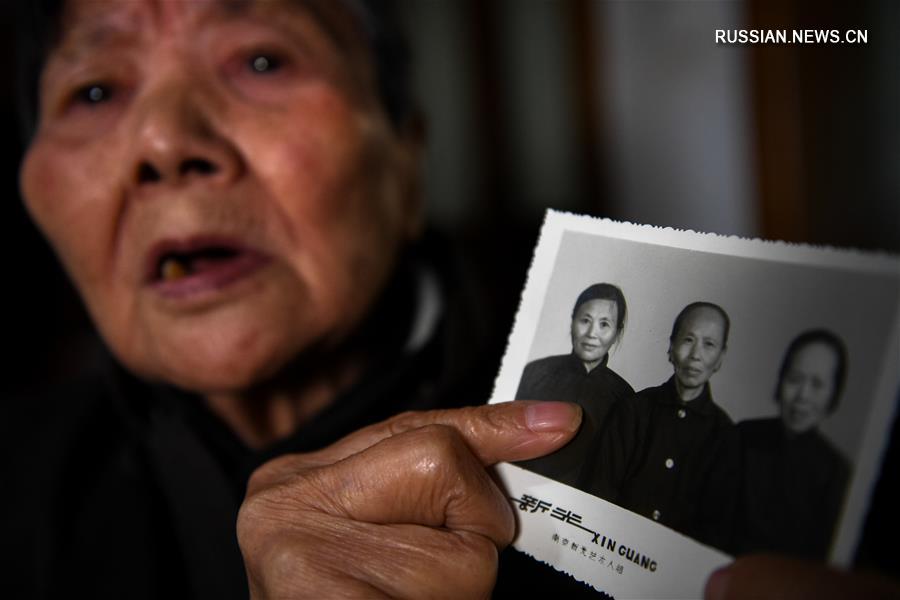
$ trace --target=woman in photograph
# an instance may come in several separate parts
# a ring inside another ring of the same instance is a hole
[[[599,444],[591,454],[588,462],[597,465],[585,468],[585,489],[591,493],[712,547],[728,552],[731,545],[739,478],[740,451],[734,423],[714,398],[711,380],[724,364],[729,343],[730,317],[722,306],[708,301],[696,301],[685,306],[675,318],[669,338],[667,357],[673,369],[672,375],[662,384],[639,390],[631,401],[617,405],[610,413]]]
[[[564,447],[551,455],[520,463],[524,467],[577,488],[585,458],[589,453],[607,414],[615,403],[634,394],[634,390],[626,381],[607,366],[610,348],[620,340],[623,335],[627,313],[626,302],[622,291],[611,283],[596,283],[583,290],[574,304],[570,328],[572,351],[567,354],[551,356],[530,362],[525,368],[516,395],[516,400],[560,400],[576,403],[583,408],[582,426],[574,439]]]
[[[796,556],[822,559],[827,556],[842,505],[850,473],[848,461],[819,431],[821,423],[837,409],[846,374],[846,352],[843,342],[830,331],[819,329],[802,333],[793,340],[786,351],[779,372],[775,395],[781,416],[741,422],[738,426],[742,442],[744,471],[741,515],[738,544],[738,552],[776,551]]]

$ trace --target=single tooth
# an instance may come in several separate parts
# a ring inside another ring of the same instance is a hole
[[[161,273],[163,281],[172,281],[180,279],[188,275],[188,270],[185,264],[179,259],[170,257],[164,260],[161,266]]]

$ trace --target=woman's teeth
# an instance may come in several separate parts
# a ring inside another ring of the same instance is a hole
[[[181,260],[174,257],[169,257],[163,261],[160,268],[161,276],[164,281],[172,281],[180,279],[187,276],[189,273],[189,267]]]

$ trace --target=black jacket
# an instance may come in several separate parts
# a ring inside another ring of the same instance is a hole
[[[673,378],[660,386],[646,389],[638,393],[632,402],[621,402],[611,414],[596,454],[596,466],[590,487],[594,493],[629,510],[659,522],[701,542],[726,551],[730,550],[739,478],[739,449],[736,429],[727,414],[713,402],[708,384],[700,396],[688,402],[679,400]]]
[[[738,424],[742,443],[743,471],[740,513],[738,524],[738,551],[743,552],[773,551],[808,558],[826,558],[841,510],[850,474],[850,463],[816,430],[794,435],[789,434],[779,418],[745,421]]]
[[[550,455],[519,463],[523,467],[574,487],[579,487],[586,456],[596,447],[598,434],[611,408],[620,401],[628,401],[634,394],[632,387],[621,377],[606,366],[606,361],[588,372],[581,361],[573,354],[548,357],[533,361],[526,366],[516,394],[516,399],[568,401],[579,404],[583,410],[582,424],[577,434],[567,445]]]

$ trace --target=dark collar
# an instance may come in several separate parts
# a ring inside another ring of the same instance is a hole
[[[703,390],[699,396],[689,401],[682,401],[678,395],[674,375],[663,385],[664,393],[662,403],[669,405],[676,406],[695,413],[706,416],[712,416],[717,412],[717,408],[712,398],[710,384],[707,382],[704,386]]]
[[[576,356],[574,352],[571,352],[567,357],[566,364],[568,369],[585,377],[595,377],[607,371],[607,366],[609,355],[607,354],[595,368],[590,371],[587,371],[583,362]]]
[[[783,443],[787,446],[795,448],[819,448],[823,443],[827,443],[824,437],[820,432],[818,427],[814,427],[804,432],[798,433],[790,431],[783,422],[780,416],[773,419],[776,423],[780,433]]]

